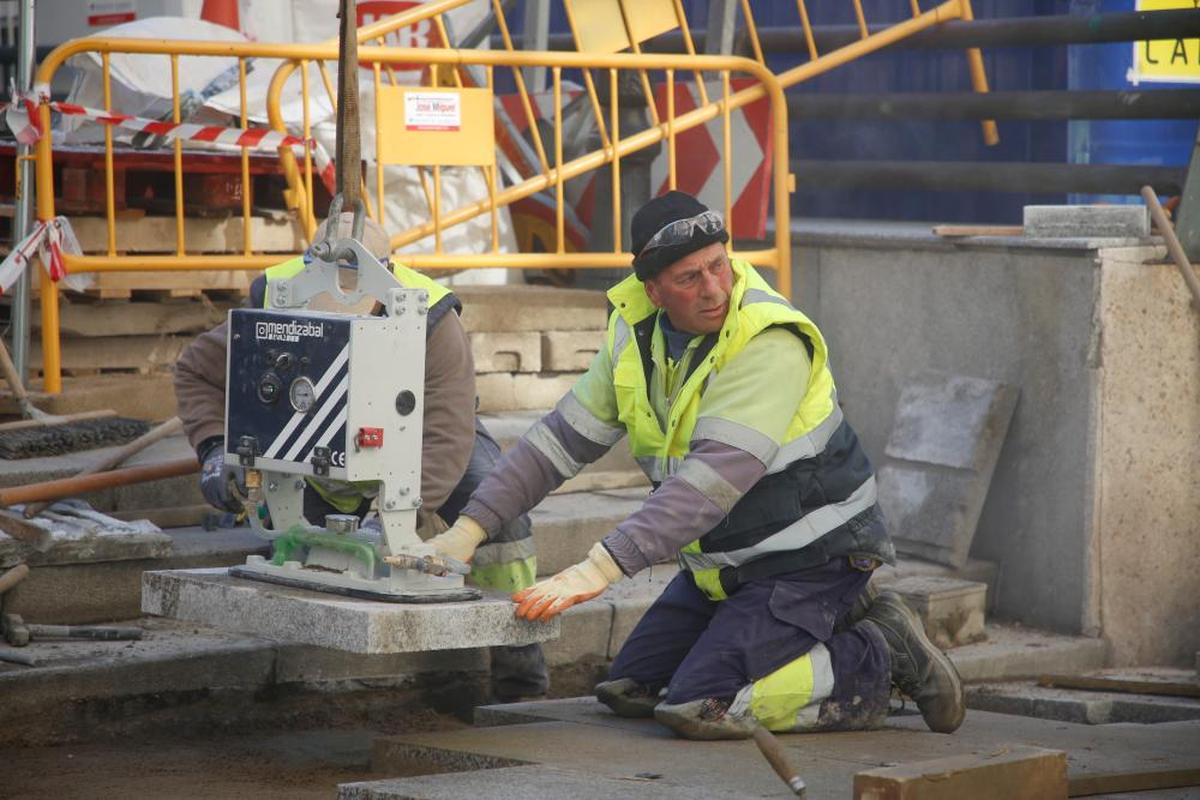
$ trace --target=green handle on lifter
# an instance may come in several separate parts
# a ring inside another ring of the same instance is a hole
[[[309,531],[297,524],[275,540],[274,553],[271,564],[281,566],[287,561],[302,561],[297,552],[303,548],[320,547],[345,553],[365,563],[368,569],[368,574],[374,574],[377,560],[375,545],[342,535]]]

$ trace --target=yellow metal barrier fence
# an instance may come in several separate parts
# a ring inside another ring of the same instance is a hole
[[[787,219],[791,177],[787,173],[787,119],[782,90],[949,19],[970,18],[969,0],[950,0],[920,14],[914,2],[914,17],[870,35],[863,24],[863,39],[776,76],[759,61],[724,56],[514,52],[500,1],[491,0],[507,50],[399,49],[368,45],[360,47],[359,60],[373,71],[376,94],[383,88],[383,74],[395,85],[394,65],[423,64],[434,88],[439,82],[492,89],[495,68],[511,68],[536,155],[522,177],[501,190],[494,165],[483,165],[488,197],[450,210],[441,208],[440,164],[433,164],[432,190],[422,167],[418,165],[430,213],[428,221],[393,234],[392,245],[400,249],[432,236],[432,252],[403,253],[396,260],[426,270],[495,267],[548,269],[628,266],[629,256],[622,252],[620,179],[621,159],[666,141],[671,188],[677,180],[676,137],[720,117],[722,124],[722,161],[726,214],[732,211],[730,112],[762,100],[771,105],[771,196],[775,219]],[[48,85],[67,58],[84,52],[100,55],[105,111],[112,110],[111,54],[162,55],[170,65],[173,119],[180,120],[179,70],[182,57],[220,57],[237,59],[241,126],[249,125],[246,91],[247,63],[252,59],[282,59],[268,92],[267,109],[271,128],[287,130],[279,105],[290,77],[300,68],[303,138],[311,138],[309,64],[315,64],[331,103],[333,93],[326,62],[337,61],[337,44],[287,45],[95,38],[68,42],[51,53],[40,65],[36,83]],[[175,245],[174,255],[127,256],[119,253],[114,197],[113,134],[105,129],[106,253],[64,257],[67,272],[222,270],[260,269],[282,260],[280,255],[254,252],[249,191],[242,191],[242,252],[220,255],[187,252],[183,190],[183,144],[173,142]],[[564,246],[564,187],[568,181],[606,166],[610,167],[614,240],[612,249],[601,252],[567,252]],[[527,253],[500,252],[495,221],[500,209],[541,192],[554,197],[555,252]],[[567,160],[563,157],[563,70],[581,70],[602,147]],[[651,123],[640,130],[618,129],[619,102],[618,77],[621,70],[661,75],[667,107],[664,119],[652,97],[648,98]],[[58,302],[54,284],[41,274],[44,389],[52,394],[61,390]],[[522,67],[547,67],[553,76],[554,149],[550,154],[541,139],[521,72]],[[448,40],[442,15],[470,0],[435,0],[359,30],[359,42],[385,41],[389,32],[432,18],[443,43]],[[306,145],[302,165],[290,149],[280,149],[281,164],[289,185],[290,204],[299,210],[308,236],[313,229],[313,153]],[[442,246],[443,231],[485,214],[492,216],[491,248],[481,253],[445,253]],[[780,290],[790,294],[790,250],[788,225],[777,225],[772,242],[764,248],[737,253],[755,264],[775,270]],[[44,136],[37,146],[38,219],[55,217],[52,137]],[[702,100],[710,100],[700,73],[719,76],[720,97],[684,113],[675,115],[676,73],[694,73]],[[607,71],[611,100],[606,121],[591,70]],[[383,209],[382,170],[376,168],[376,209],[367,209],[377,217]],[[249,184],[249,150],[241,148],[242,185]],[[753,85],[735,92],[731,89],[733,74],[747,76]],[[44,101],[39,109],[42,130],[50,130],[50,108]],[[747,3],[744,9],[753,40],[757,42]]]
[[[569,179],[614,161],[614,180],[619,177],[619,158],[705,122],[730,110],[764,97],[770,104],[773,117],[771,146],[775,154],[787,153],[786,103],[780,83],[764,66],[748,59],[725,57],[651,56],[402,49],[361,46],[359,60],[375,67],[377,89],[382,65],[413,63],[435,66],[550,66],[559,93],[562,69],[586,68],[607,70],[614,84],[618,70],[701,69],[724,73],[727,99],[677,118],[669,117],[662,125],[627,138],[613,137],[607,150],[563,164],[561,133],[561,102],[557,102],[555,163],[546,174],[499,192],[493,173],[489,198],[420,228],[407,238],[414,241],[481,213],[496,214],[500,206],[549,188],[557,192],[556,225],[560,235],[557,253],[501,253],[493,235],[491,252],[464,255],[443,253],[404,255],[397,260],[427,269],[476,267],[581,268],[628,266],[630,257],[617,251],[601,253],[568,253],[562,251],[563,184]],[[113,146],[111,130],[105,132],[107,254],[64,255],[68,273],[128,271],[235,270],[264,268],[283,259],[279,255],[253,253],[249,229],[250,212],[248,198],[243,206],[243,252],[239,254],[188,254],[184,228],[182,143],[174,142],[176,253],[172,255],[124,255],[118,254],[113,192]],[[107,71],[110,53],[157,54],[170,59],[176,122],[179,118],[178,61],[186,56],[218,56],[238,59],[243,98],[241,118],[245,122],[245,64],[248,59],[281,58],[301,63],[336,60],[336,45],[279,46],[266,44],[96,39],[70,42],[50,54],[39,71],[39,81],[49,82],[57,68],[70,56],[86,51],[101,53],[105,79],[106,110],[111,110]],[[58,302],[55,284],[43,272],[41,282],[44,391],[61,392]],[[790,291],[789,229],[778,225],[772,246],[738,254],[758,265],[775,269],[781,290]],[[48,135],[38,142],[38,217],[47,220],[54,218],[53,146]],[[789,188],[786,157],[773,158],[772,195],[775,213],[787,219]],[[744,73],[758,82],[754,93],[728,94],[730,72]],[[307,147],[304,179],[307,217],[311,220],[312,159]],[[282,130],[282,121],[277,115],[280,80],[274,81],[271,94],[272,126]],[[50,128],[50,108],[45,102],[39,109],[43,131]],[[243,179],[248,175],[247,152],[243,152]],[[619,219],[619,193],[613,206]],[[305,124],[305,139],[312,133]]]
[[[432,252],[397,254],[393,259],[418,269],[458,269],[476,267],[547,268],[604,268],[629,266],[629,255],[623,252],[618,236],[612,249],[598,252],[567,252],[563,234],[565,207],[563,188],[568,181],[612,164],[614,231],[620,231],[621,204],[619,191],[620,159],[664,141],[667,145],[671,188],[675,188],[676,142],[678,135],[720,117],[723,121],[723,140],[728,140],[729,113],[759,100],[769,103],[771,115],[772,196],[777,214],[786,211],[789,186],[786,158],[787,148],[786,108],[779,80],[765,67],[750,59],[722,56],[650,55],[464,50],[394,50],[360,46],[359,61],[370,64],[411,61],[455,70],[478,66],[486,71],[483,88],[491,89],[494,68],[502,68],[545,67],[551,69],[555,143],[543,170],[500,191],[493,171],[486,177],[490,196],[446,213],[438,207],[436,192],[439,183],[435,178],[429,195],[430,221],[391,236],[394,249],[433,236]],[[501,253],[494,235],[489,251],[477,253],[445,253],[438,242],[442,231],[487,213],[494,217],[498,209],[546,190],[554,194],[555,253]],[[663,121],[627,134],[615,124],[621,110],[617,84],[622,70],[636,72],[661,71],[665,77],[667,106],[673,103],[676,72],[702,70],[721,75],[722,98],[676,117],[671,108]],[[562,134],[563,70],[600,70],[607,74],[610,99],[608,113],[595,115],[603,148],[564,162]],[[310,226],[315,224],[312,189],[316,168],[311,153],[305,152],[302,165],[285,153],[282,158],[294,194]],[[275,74],[267,97],[271,126],[280,131],[287,129],[279,108],[288,82],[299,70],[301,99],[308,99],[308,58],[286,65]],[[781,262],[777,252],[782,239],[765,249],[738,253],[756,264],[778,270]],[[375,164],[384,163],[385,124],[398,124],[377,118]],[[754,86],[736,93],[729,91],[734,73],[753,79]],[[382,173],[376,168],[374,216],[378,217],[383,198]],[[375,70],[374,90],[376,98],[387,89],[380,68]],[[726,212],[731,208],[730,180],[725,182]],[[782,287],[791,289],[786,269],[778,275]],[[304,120],[301,137],[311,138],[311,122]],[[436,175],[441,164],[430,163],[410,165],[431,168]],[[727,165],[732,158],[727,143],[721,158]],[[522,106],[529,102],[528,96],[521,96]],[[331,49],[325,58],[337,56]]]

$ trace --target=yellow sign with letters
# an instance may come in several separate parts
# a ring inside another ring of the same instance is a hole
[[[1200,83],[1200,37],[1133,42],[1132,66],[1127,77],[1130,84],[1149,82]],[[1137,0],[1137,11],[1196,10],[1200,14],[1200,0]]]

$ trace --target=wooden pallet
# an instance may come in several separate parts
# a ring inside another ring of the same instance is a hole
[[[251,282],[258,275],[258,271],[216,271],[160,272],[113,272],[95,274],[92,287],[80,292],[69,291],[66,295],[79,302],[115,300],[163,301],[173,299],[198,299],[204,296],[211,301],[240,299],[246,296]]]
[[[284,180],[280,173],[278,156],[271,153],[251,153],[249,157],[250,184],[243,184],[241,153],[188,151],[182,159],[183,199],[186,213],[201,216],[242,210],[243,194],[248,192],[256,205],[282,209]],[[143,150],[117,146],[113,154],[113,196],[115,209],[141,209],[157,213],[173,212],[175,199],[174,153],[171,148]],[[55,145],[52,167],[56,191],[55,204],[59,213],[104,215],[107,200],[105,149],[96,145]],[[8,187],[13,186],[15,146],[13,142],[0,142],[0,198],[7,199]]]
[[[127,272],[93,272],[91,288],[71,295],[95,300],[197,298],[203,295],[212,300],[239,299],[245,296],[258,270],[236,271],[218,270],[188,271]],[[169,255],[175,252],[176,230],[174,218],[131,213],[119,216],[116,221],[116,243],[119,255]],[[239,254],[243,252],[244,232],[241,217],[185,218],[185,245],[189,254]],[[288,217],[273,218],[260,216],[251,218],[251,242],[255,252],[278,254],[280,262],[306,247],[299,223]],[[107,225],[104,217],[69,217],[84,254],[101,255],[107,251]]]
[[[154,293],[138,289],[130,300],[108,300],[94,301],[89,298],[67,297],[60,304],[60,331],[63,339],[139,336],[185,335],[192,336],[214,327],[226,318],[229,309],[241,305],[241,299],[236,297],[214,298],[204,295],[197,299],[171,299],[153,298]],[[41,316],[35,305],[32,321],[35,335],[40,335]]]
[[[146,375],[170,370],[184,349],[195,337],[188,335],[165,335],[161,336],[117,336],[86,338],[61,338],[61,368],[64,375],[91,376],[113,373],[122,373]],[[40,341],[32,342],[30,361],[37,370],[42,363],[42,349]]]

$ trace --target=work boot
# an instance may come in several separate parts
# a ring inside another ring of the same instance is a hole
[[[863,624],[874,624],[886,641],[891,657],[891,682],[916,703],[928,727],[934,732],[951,733],[961,725],[965,715],[965,703],[961,680],[956,669],[948,657],[927,638],[920,620],[896,592],[881,591],[866,613]]]
[[[620,678],[596,684],[594,691],[596,698],[619,716],[631,718],[649,718],[654,716],[654,710],[659,701],[659,692],[630,678]]]
[[[655,719],[684,738],[698,740],[744,739],[751,737],[757,723],[752,715],[735,716],[729,712],[730,702],[715,698],[707,698],[674,705],[660,703],[654,710]]]

